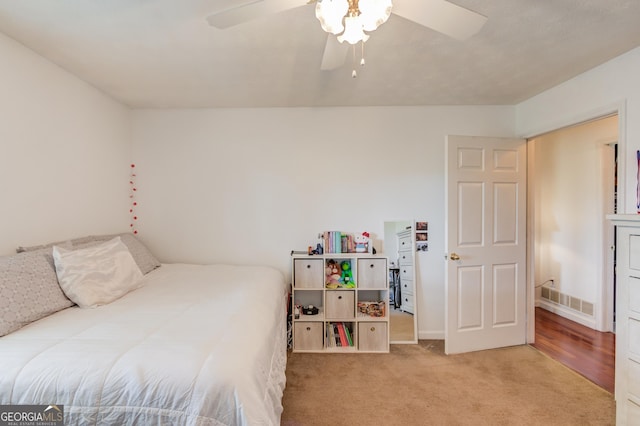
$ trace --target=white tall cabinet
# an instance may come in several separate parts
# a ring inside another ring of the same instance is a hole
[[[615,381],[616,421],[617,425],[640,425],[640,215],[612,215],[608,217],[617,228],[616,259],[616,340]]]
[[[414,258],[413,253],[415,249],[412,236],[413,232],[411,228],[397,233],[398,243],[398,255],[400,286],[400,308],[405,312],[413,314],[415,305],[414,288]]]

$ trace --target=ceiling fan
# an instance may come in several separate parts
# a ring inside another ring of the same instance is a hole
[[[306,0],[254,0],[252,1],[211,15],[206,19],[211,26],[221,29],[225,29],[257,18],[314,3],[316,8],[316,15],[320,21],[323,29],[329,33],[325,47],[321,66],[321,70],[332,70],[340,67],[344,64],[349,44],[355,44],[354,40],[365,42],[370,36],[363,31],[371,31],[386,21],[391,13],[459,40],[465,40],[478,32],[487,21],[486,17],[445,0],[393,0],[393,6],[390,0],[311,0],[307,3],[302,3]],[[349,23],[350,18],[365,16],[371,6],[375,11],[374,23],[367,25],[358,24],[355,38],[346,36],[351,30]],[[339,18],[331,18],[339,8]]]

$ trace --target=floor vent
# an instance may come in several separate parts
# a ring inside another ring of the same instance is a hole
[[[571,309],[582,313],[589,316],[594,316],[594,304],[560,292],[554,289],[547,287],[541,287],[541,297],[550,302],[565,306]]]

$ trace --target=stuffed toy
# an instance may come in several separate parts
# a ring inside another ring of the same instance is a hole
[[[342,273],[341,274],[340,281],[343,287],[348,288],[355,288],[355,282],[353,278],[351,267],[351,261],[343,261],[341,264]]]
[[[341,273],[338,265],[333,259],[327,260],[327,265],[325,269],[326,281],[325,279],[326,288],[334,289],[339,287],[341,284]]]
[[[360,235],[356,235],[354,238],[355,244],[355,251],[358,253],[363,253],[368,252],[369,240],[370,235],[368,232],[364,232]]]

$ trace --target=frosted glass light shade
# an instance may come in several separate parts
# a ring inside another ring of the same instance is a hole
[[[366,42],[369,37],[363,30],[363,25],[361,20],[359,16],[349,17],[345,18],[345,29],[343,34],[338,36],[337,38],[340,43],[345,41],[351,44],[355,44],[361,41]]]
[[[349,5],[347,0],[324,0],[316,2],[316,18],[319,20],[324,31],[337,35],[343,32],[345,28],[343,24],[343,20],[349,9]]]
[[[364,31],[372,31],[376,29],[385,22],[386,22],[391,13],[392,8],[392,4],[391,0],[359,0],[358,7],[361,13],[360,16]]]

